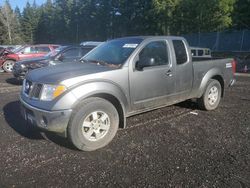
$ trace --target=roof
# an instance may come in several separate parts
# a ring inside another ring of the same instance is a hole
[[[103,43],[104,42],[92,41],[84,41],[86,42],[81,42],[80,45],[85,46],[97,46]]]
[[[122,37],[114,39],[111,40],[122,39],[139,39],[143,40],[150,39],[160,39],[165,38],[180,39],[184,39],[183,37],[179,36],[168,36],[161,35],[157,36],[130,36]]]

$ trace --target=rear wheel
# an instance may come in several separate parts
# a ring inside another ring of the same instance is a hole
[[[14,68],[15,61],[11,60],[7,60],[3,63],[3,67],[4,71],[9,73],[13,71],[13,66]]]
[[[77,148],[84,151],[92,151],[101,148],[105,146],[112,140],[116,133],[118,129],[119,122],[119,118],[118,113],[115,107],[108,101],[104,99],[94,97],[96,98],[89,98],[85,100],[80,104],[78,106],[74,111],[71,119],[68,126],[68,135],[69,139],[73,144]]]
[[[198,104],[201,109],[206,110],[213,110],[217,108],[220,102],[221,98],[221,93],[222,91],[220,82],[216,80],[212,79],[208,81],[208,83],[205,91],[201,98],[198,99]]]

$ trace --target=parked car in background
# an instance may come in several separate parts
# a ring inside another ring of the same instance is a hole
[[[242,58],[239,58],[241,57],[236,58],[236,72],[243,73],[250,73],[250,54]]]
[[[16,63],[15,64],[13,68],[13,74],[18,80],[22,80],[28,72],[34,69],[35,69],[48,66],[57,65],[62,63],[77,62],[79,61],[81,57],[82,57],[91,50],[97,46],[95,45],[82,45],[80,46],[62,46],[56,49],[55,51],[51,52],[44,57],[40,58],[27,59],[27,60],[20,61]]]
[[[38,57],[42,57],[59,47],[59,45],[47,44],[40,44],[38,45],[26,45],[20,48],[16,51],[12,52],[13,51],[10,51],[3,56],[0,62],[0,67],[1,65],[5,72],[12,72],[13,68],[14,65],[16,61]]]
[[[90,151],[98,149],[107,145],[114,137],[118,129],[126,127],[126,117],[184,101],[188,99],[196,99],[201,109],[208,110],[215,110],[218,106],[225,92],[225,88],[234,84],[234,78],[232,66],[234,59],[203,59],[193,63],[192,58],[188,44],[184,38],[180,37],[169,37],[165,36],[149,37],[130,37],[111,40],[99,46],[91,51],[82,58],[80,63],[64,64],[60,66],[47,67],[32,71],[26,76],[20,96],[21,106],[21,113],[25,120],[35,126],[48,131],[55,132],[68,138],[76,148],[86,151]]]
[[[191,49],[191,51],[192,57],[197,58],[195,57],[200,58],[209,58],[213,57],[211,55],[211,50],[208,48],[191,47],[190,47]]]

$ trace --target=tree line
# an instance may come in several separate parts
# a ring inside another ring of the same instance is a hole
[[[28,1],[22,12],[17,6],[14,10],[7,0],[0,8],[0,44],[47,43],[78,43],[85,40],[105,40],[117,37],[135,35],[179,35],[191,33],[220,31],[231,28],[238,29],[250,28],[250,0],[132,0],[52,0],[48,0],[39,7],[35,1],[31,4]]]

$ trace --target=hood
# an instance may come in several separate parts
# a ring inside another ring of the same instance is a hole
[[[72,78],[79,76],[83,76],[85,75],[103,72],[109,71],[114,69],[107,66],[100,65],[89,63],[67,63],[63,64],[46,67],[39,69],[34,70],[30,72],[29,72],[26,78],[31,81],[33,82],[44,83],[53,84],[57,84],[64,80]]]
[[[40,63],[42,61],[43,63],[44,60],[48,60],[48,58],[44,57],[41,57],[37,58],[33,58],[24,60],[18,61],[19,64],[28,65],[34,63]]]
[[[9,53],[6,55],[6,59],[7,58],[18,60],[19,58],[19,56],[17,54],[13,53]]]

